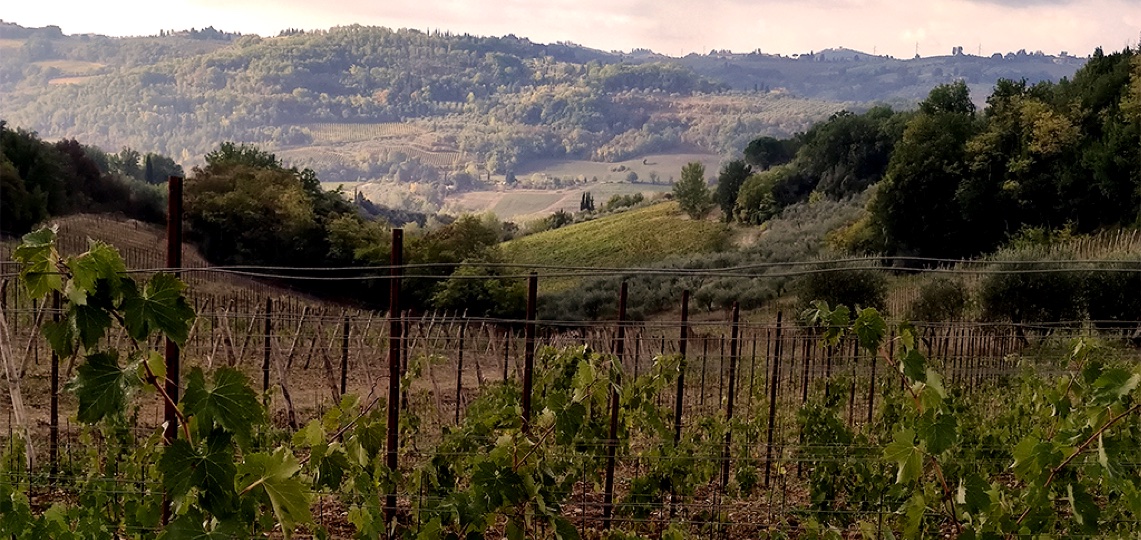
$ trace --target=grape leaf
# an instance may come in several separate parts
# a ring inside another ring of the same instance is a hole
[[[262,489],[268,497],[286,538],[290,538],[294,529],[298,523],[309,523],[312,519],[310,512],[308,494],[304,486],[297,476],[300,466],[294,455],[287,448],[279,448],[272,454],[260,453],[250,454],[239,467],[238,478],[241,484],[247,486],[243,491],[251,491]]]
[[[141,292],[129,281],[124,282],[122,310],[126,329],[132,338],[138,341],[145,341],[156,329],[180,345],[184,344],[188,336],[191,322],[196,315],[181,293],[185,288],[185,284],[172,275],[161,273],[152,277]]]
[[[1085,489],[1081,484],[1073,483],[1067,484],[1067,494],[1074,519],[1083,531],[1088,533],[1097,531],[1097,525],[1100,515],[1100,510],[1093,498]]]
[[[968,512],[975,515],[990,507],[991,503],[990,496],[988,492],[991,487],[983,478],[976,473],[968,473],[960,485],[958,492],[957,502],[965,507]]]
[[[71,385],[79,401],[77,418],[81,422],[93,424],[108,416],[121,413],[127,405],[126,389],[130,381],[129,373],[119,366],[117,351],[105,351],[87,356],[86,361],[78,367],[76,376]]]
[[[48,321],[43,324],[41,330],[49,345],[55,353],[61,357],[66,358],[71,357],[76,351],[76,339],[73,322],[69,317],[58,321]]]
[[[14,259],[23,263],[20,272],[20,277],[32,298],[43,298],[48,292],[62,290],[63,284],[63,278],[57,267],[59,256],[54,247],[54,243],[56,235],[54,228],[42,228],[24,236],[20,245],[14,251],[12,255]]]
[[[106,311],[96,306],[73,304],[68,316],[76,331],[76,336],[85,349],[91,349],[95,347],[112,325],[112,316]]]
[[[918,421],[918,433],[920,438],[926,445],[927,451],[932,454],[939,454],[952,447],[958,438],[958,427],[956,418],[949,414],[938,414],[931,418],[932,414],[924,414]]]
[[[226,516],[233,512],[233,502],[236,496],[234,485],[235,471],[233,450],[230,435],[217,429],[207,436],[205,452],[201,452],[183,439],[174,440],[164,451],[159,461],[159,470],[164,488],[173,496],[184,496],[193,486],[199,490],[199,500],[203,508],[215,516]]]
[[[251,389],[245,375],[233,368],[223,367],[215,371],[212,386],[207,385],[204,374],[200,368],[193,369],[188,375],[186,392],[182,404],[184,413],[188,416],[197,416],[199,424],[209,431],[211,425],[216,424],[234,434],[240,446],[244,449],[248,448],[254,425],[264,419],[264,410],[257,398],[257,394]]]
[[[869,351],[875,351],[883,340],[886,333],[886,324],[876,309],[872,308],[866,308],[861,310],[853,326],[853,330],[858,337],[860,346]]]
[[[199,512],[192,510],[189,512],[171,521],[158,538],[160,540],[229,540],[249,535],[248,531],[244,529],[243,524],[235,520],[223,520],[211,531],[205,530],[205,525],[209,520]]]
[[[896,482],[901,484],[910,482],[919,478],[922,472],[922,461],[923,453],[915,444],[915,432],[910,429],[905,429],[896,433],[893,438],[893,442],[886,446],[884,450],[884,458],[897,463],[898,469]]]
[[[1094,402],[1100,404],[1110,404],[1120,399],[1136,389],[1141,380],[1141,374],[1137,374],[1123,368],[1112,368],[1104,370],[1092,385],[1094,391]]]
[[[92,241],[88,251],[82,254],[68,259],[67,265],[72,274],[71,279],[68,283],[65,292],[73,304],[86,305],[87,297],[94,294],[98,283],[102,279],[113,292],[119,291],[120,274],[127,270],[118,252],[112,247],[102,242]]]
[[[916,349],[910,349],[904,356],[901,363],[904,375],[911,380],[921,382],[925,382],[927,373],[926,366],[926,361],[923,355]]]

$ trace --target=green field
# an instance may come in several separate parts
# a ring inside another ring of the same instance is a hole
[[[568,178],[585,177],[590,180],[596,177],[600,181],[618,182],[625,179],[629,171],[635,172],[642,182],[648,182],[651,173],[656,173],[663,182],[672,177],[676,179],[680,177],[681,168],[689,162],[696,161],[705,164],[707,176],[716,176],[721,157],[711,153],[678,153],[648,155],[633,159],[612,163],[581,160],[534,160],[522,164],[516,174],[519,178],[534,174],[540,174],[552,177]]]
[[[448,199],[442,211],[451,214],[478,213],[491,212],[501,219],[523,224],[528,221],[545,217],[559,210],[574,212],[578,211],[583,192],[590,192],[594,198],[597,205],[602,205],[614,195],[623,195],[642,193],[649,197],[656,193],[669,192],[673,187],[668,185],[633,184],[622,182],[599,182],[558,190],[528,190],[516,189],[501,191],[478,191],[463,193]]]
[[[503,244],[505,259],[511,263],[587,267],[636,267],[649,265],[675,255],[715,251],[728,243],[729,232],[724,224],[709,220],[692,220],[682,213],[675,202],[666,202],[516,239]],[[572,285],[574,281],[563,279],[543,280],[546,292],[552,292]]]

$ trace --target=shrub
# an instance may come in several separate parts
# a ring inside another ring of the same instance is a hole
[[[1126,267],[1126,262],[1104,270],[1092,270],[1086,273],[1084,292],[1088,316],[1095,326],[1102,329],[1136,328],[1141,318],[1141,273],[1114,271]],[[1132,268],[1137,269],[1139,261],[1133,261]]]
[[[907,317],[913,321],[938,322],[960,319],[965,311],[969,296],[962,282],[956,279],[938,277],[922,285],[918,298],[910,304]]]
[[[886,278],[881,271],[872,269],[833,269],[824,266],[821,270],[831,270],[808,274],[798,279],[794,287],[801,304],[806,307],[819,300],[823,300],[832,306],[840,305],[862,308],[874,307],[881,310],[884,308],[887,288]]]
[[[1020,322],[1052,322],[1077,320],[1084,314],[1083,273],[1075,271],[1054,271],[1033,273],[1013,272],[989,274],[983,281],[979,298],[985,320]],[[1017,266],[1022,270],[1044,270],[1056,268],[1043,262]],[[1011,270],[1005,266],[1000,269]]]

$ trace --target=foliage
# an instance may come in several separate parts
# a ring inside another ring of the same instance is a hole
[[[62,140],[55,144],[44,142],[34,133],[19,129],[13,130],[0,120],[0,196],[0,231],[15,235],[23,234],[50,217],[82,212],[120,212],[130,217],[153,223],[162,222],[165,211],[165,191],[146,184],[142,180],[110,169],[105,154],[97,149],[83,146],[73,139]]]
[[[66,297],[62,320],[44,325],[43,331],[55,354],[78,363],[75,379],[67,386],[79,400],[78,421],[117,435],[109,442],[115,466],[92,471],[83,479],[102,500],[79,500],[80,504],[56,503],[52,511],[33,516],[25,496],[18,497],[5,482],[3,498],[13,519],[0,523],[0,534],[29,538],[61,530],[74,532],[76,538],[124,536],[136,530],[158,530],[163,538],[199,537],[205,535],[261,534],[278,527],[288,539],[299,525],[311,524],[308,495],[298,477],[299,463],[287,446],[268,452],[254,444],[255,433],[264,429],[266,413],[244,374],[230,367],[218,368],[209,378],[197,367],[188,374],[184,399],[177,406],[166,390],[165,360],[146,346],[153,338],[166,338],[181,346],[187,339],[195,314],[182,293],[186,286],[172,275],[160,273],[141,283],[128,275],[116,249],[95,241],[86,253],[62,259],[54,246],[55,232],[49,228],[27,234],[13,256],[21,263],[20,278],[32,297],[42,300],[51,292]],[[167,406],[176,406],[179,429],[160,447],[161,429],[139,444],[128,425],[141,406],[131,398],[142,392],[157,394]],[[119,460],[123,458],[140,480],[138,489],[108,498],[98,487],[117,480]],[[110,348],[110,336],[120,329],[127,335],[129,351]],[[172,519],[168,525],[160,522],[164,492],[171,502]]]
[[[831,305],[850,305],[865,308],[884,309],[887,289],[887,281],[882,271],[864,268],[846,268],[832,264],[823,264],[798,279],[794,287],[801,304],[807,306],[817,301],[823,301]]]
[[[673,193],[681,208],[689,217],[696,220],[704,218],[712,208],[713,204],[712,197],[705,178],[704,166],[698,162],[692,162],[683,167],[680,180],[674,186]]]
[[[742,185],[752,174],[752,167],[742,160],[733,160],[723,165],[718,176],[717,186],[713,198],[721,209],[726,222],[733,221],[734,211]]]
[[[1113,534],[1119,522],[1141,513],[1136,475],[1125,472],[1125,448],[1136,441],[1137,414],[1141,407],[1135,402],[1141,375],[1135,367],[1106,362],[1089,341],[1075,340],[1061,376],[1048,381],[1031,382],[1022,397],[1032,402],[1020,409],[1022,427],[1014,437],[1010,469],[997,471],[970,466],[971,440],[978,432],[966,422],[970,417],[918,349],[918,334],[908,322],[895,328],[895,356],[886,353],[887,325],[876,311],[868,308],[853,315],[844,307],[832,310],[820,303],[804,314],[825,327],[824,341],[832,345],[851,333],[863,348],[885,360],[902,377],[904,405],[889,429],[891,441],[882,447],[882,459],[895,470],[895,484],[888,493],[904,501],[891,517],[893,528],[907,537],[924,537],[950,528],[961,538],[994,538],[1008,536]]]
[[[963,282],[956,279],[937,277],[923,283],[920,289],[919,295],[908,308],[907,316],[911,321],[934,322],[948,322],[961,319],[967,309],[969,298],[969,294]]]
[[[958,257],[990,251],[1025,228],[1054,230],[1070,224],[1076,234],[1136,222],[1140,194],[1133,180],[1141,175],[1141,125],[1130,119],[1131,89],[1140,76],[1132,71],[1137,52],[1129,48],[1107,56],[1098,50],[1072,80],[1054,84],[999,80],[981,118],[975,116],[965,85],[938,86],[921,105],[919,114],[908,121],[903,140],[892,155],[886,185],[880,190],[873,208],[877,224],[884,229],[889,252]]]

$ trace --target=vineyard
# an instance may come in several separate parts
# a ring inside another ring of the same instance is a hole
[[[688,294],[678,300],[680,317],[643,321],[625,319],[626,287],[612,292],[619,316],[610,322],[501,320],[442,313],[376,312],[348,309],[256,282],[239,270],[212,269],[189,251],[179,267],[188,288],[157,270],[153,235],[122,236],[115,251],[104,244],[79,245],[62,231],[33,233],[2,270],[0,308],[8,399],[1,405],[0,534],[14,538],[171,538],[292,537],[525,538],[894,537],[1135,536],[1140,510],[1138,351],[1127,344],[1138,323],[934,323],[887,321],[877,311],[818,305],[804,312],[688,318]],[[182,382],[171,387],[162,360],[175,350]],[[395,260],[391,276],[415,274]],[[96,230],[98,218],[70,225]],[[401,277],[370,276],[398,287]]]

